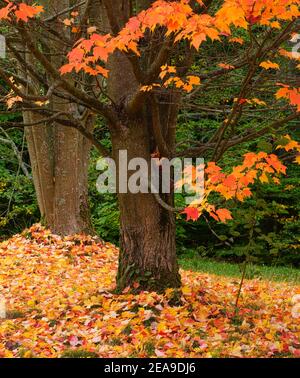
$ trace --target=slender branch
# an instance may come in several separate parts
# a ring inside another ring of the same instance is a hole
[[[0,142],[11,146],[14,153],[18,161],[19,165],[23,172],[25,176],[31,180],[32,178],[24,162],[23,163],[22,155],[18,148],[14,142],[9,136],[6,132],[1,126],[0,129],[6,137],[7,138],[4,138],[0,137]]]
[[[157,55],[156,59],[153,62],[150,67],[147,71],[145,76],[145,80],[144,84],[147,85],[153,83],[159,74],[161,69],[161,66],[166,62],[168,58],[173,44],[173,40],[169,37],[163,44],[160,50]]]
[[[235,146],[243,143],[249,141],[254,140],[258,138],[282,127],[288,123],[296,119],[300,118],[300,112],[294,113],[287,117],[280,120],[275,121],[271,124],[259,130],[252,132],[252,129],[249,129],[250,133],[249,131],[246,135],[241,136],[237,136],[229,140],[224,143],[223,150],[223,154],[229,149]],[[216,143],[199,143],[199,146],[186,149],[183,151],[179,152],[174,156],[178,157],[183,156],[187,157],[192,156],[198,156],[200,154],[212,149],[215,149]]]
[[[50,22],[53,21],[59,17],[70,12],[79,7],[86,4],[86,0],[84,0],[77,4],[71,6],[67,8],[66,8],[59,12],[54,15],[48,17],[42,20],[42,21],[46,22]]]
[[[159,106],[156,99],[153,96],[150,101],[151,101],[152,115],[152,120],[153,132],[156,143],[158,147],[158,149],[161,155],[165,157],[169,157],[170,156],[170,152],[167,145],[162,133],[162,127],[160,117]]]
[[[72,85],[71,83],[64,79],[62,77],[59,72],[45,56],[35,45],[30,35],[24,26],[23,28],[19,28],[19,30],[33,56],[39,61],[50,75],[56,80],[61,80],[61,87],[74,97],[74,98],[82,101],[89,106],[93,106],[94,110],[102,115],[113,125],[119,125],[119,120],[116,114],[111,107],[86,94]]]
[[[299,113],[294,113],[287,117],[283,119],[274,122],[270,125],[265,127],[259,131],[253,132],[241,137],[237,137],[230,140],[228,142],[226,146],[226,150],[234,146],[247,141],[255,139],[264,135],[283,126],[292,120],[300,118],[300,113],[298,112]]]
[[[6,122],[5,125],[2,125],[3,129],[18,128],[31,127],[48,124],[52,122],[56,122],[63,126],[70,127],[76,129],[94,145],[96,149],[97,149],[101,156],[106,157],[110,155],[109,151],[95,138],[93,134],[88,131],[85,127],[83,127],[80,121],[75,120],[71,115],[65,112],[60,112],[51,116],[32,123],[26,123]],[[69,119],[58,118],[62,116],[67,116]]]
[[[162,199],[158,193],[152,193],[155,198],[155,199],[160,206],[166,210],[172,213],[176,213],[179,212],[179,213],[184,211],[184,208],[180,208],[174,207],[168,204]]]

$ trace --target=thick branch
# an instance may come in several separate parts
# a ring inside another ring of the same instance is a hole
[[[109,151],[95,138],[93,134],[88,131],[80,122],[76,120],[69,114],[65,112],[60,112],[51,116],[32,123],[26,123],[6,122],[2,127],[3,129],[18,128],[41,126],[54,122],[58,123],[63,126],[70,127],[76,129],[86,138],[87,138],[98,151],[102,157],[106,157],[110,155]],[[65,116],[69,119],[64,118],[60,118],[61,116]],[[38,109],[37,110],[38,113]]]
[[[155,98],[152,98],[151,100],[152,116],[153,134],[160,153],[163,157],[169,157],[170,155],[170,151],[169,151],[165,140],[162,133],[162,127],[160,117],[159,108],[158,103],[157,103]]]

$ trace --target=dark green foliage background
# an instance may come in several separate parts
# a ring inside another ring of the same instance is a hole
[[[0,142],[0,240],[1,240],[29,226],[40,219],[33,183],[31,179],[26,177],[20,169],[17,159],[10,145],[5,144]],[[23,144],[23,132],[18,130],[9,131],[9,136],[17,146],[21,153]],[[24,144],[23,160],[29,164],[29,157]]]

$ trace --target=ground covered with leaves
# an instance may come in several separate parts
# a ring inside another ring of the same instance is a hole
[[[100,242],[90,237],[76,236],[61,239],[38,225],[0,244],[0,289],[6,303],[6,317],[0,320],[0,357],[195,357],[300,357],[300,329],[299,306],[294,300],[300,293],[300,286],[257,280],[245,280],[238,313],[234,309],[234,303],[239,284],[236,279],[186,271],[182,271],[183,287],[181,293],[169,290],[163,295],[146,292],[132,294],[127,290],[121,295],[113,294],[118,255],[118,249],[112,245]]]

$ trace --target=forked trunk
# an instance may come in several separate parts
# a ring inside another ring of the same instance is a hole
[[[35,187],[39,206],[43,222],[52,232],[63,235],[79,233],[92,233],[91,227],[88,200],[88,167],[90,148],[90,143],[76,130],[57,125],[45,126],[47,125],[40,125],[26,128],[26,135],[30,156]],[[27,112],[24,116],[25,121],[33,121],[38,116]]]
[[[50,123],[42,123],[36,126],[26,127],[26,135],[32,168],[34,182],[39,206],[42,218],[46,226],[50,228],[52,232],[63,235],[79,233],[92,233],[88,202],[88,167],[91,144],[76,130],[52,122]],[[63,112],[72,114],[79,113],[77,106],[53,94],[49,106],[54,112]],[[72,2],[68,0],[54,0],[50,2],[41,0],[45,8],[45,15],[50,16],[68,8]],[[54,52],[63,51],[65,47],[63,39],[51,38],[47,45],[49,55]],[[25,73],[25,79],[30,85],[28,91],[36,95],[40,93],[40,85],[30,73]],[[23,115],[25,123],[29,124],[36,123],[46,117],[27,110]],[[51,57],[51,63],[57,68],[61,67],[64,61],[64,54],[60,55],[55,53]],[[87,115],[81,122],[84,127],[91,132],[95,118],[91,115]],[[60,20],[53,19],[51,26],[58,31],[61,26]],[[23,56],[29,64],[34,65],[35,61],[29,53]],[[55,83],[49,78],[49,87]]]

